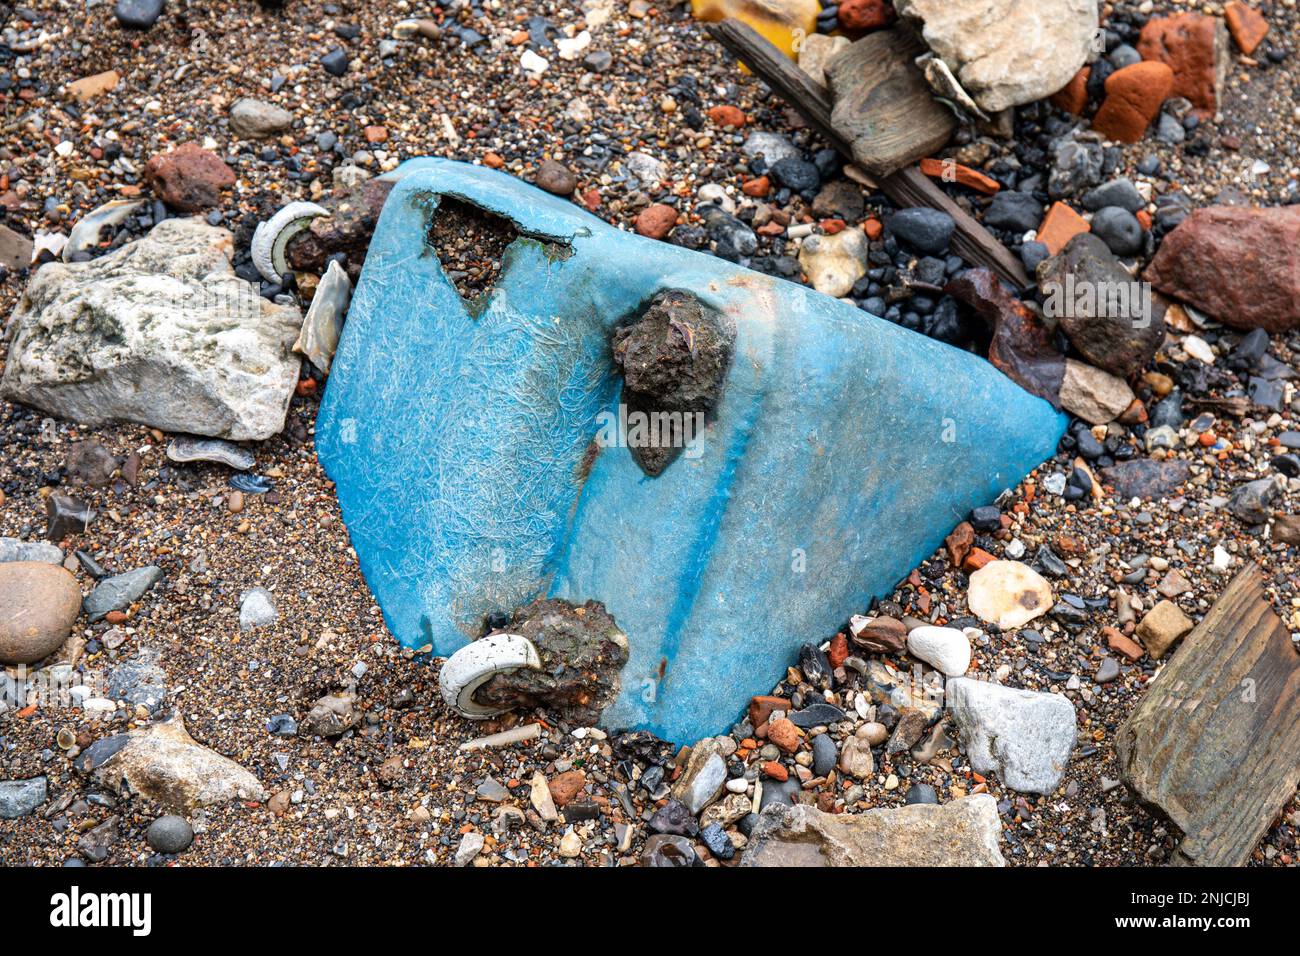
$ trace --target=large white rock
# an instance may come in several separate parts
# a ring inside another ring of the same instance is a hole
[[[1005,785],[1018,791],[1051,794],[1059,786],[1076,739],[1076,721],[1074,707],[1065,696],[1011,688],[992,683],[965,678],[955,678],[947,682],[947,705],[955,719],[963,746],[976,773],[996,773]]]
[[[968,604],[972,612],[985,621],[996,624],[1004,630],[1017,628],[1046,613],[1052,606],[1054,600],[1050,585],[1039,573],[1023,563],[995,559],[971,574],[968,592]]]
[[[182,812],[237,800],[262,802],[268,797],[256,776],[233,761],[197,743],[187,732],[181,714],[170,720],[98,741],[85,751],[78,761],[80,769],[91,772],[97,781],[116,793],[139,795],[167,809]]]
[[[0,388],[6,397],[86,425],[124,420],[171,431],[241,440],[262,440],[281,432],[301,363],[291,349],[303,322],[299,310],[263,299],[256,288],[233,274],[231,232],[192,218],[160,222],[147,236],[89,263],[47,263],[31,279],[10,321],[13,339]]]
[[[902,807],[873,809],[862,813],[829,814],[808,805],[772,804],[762,812],[740,865],[750,867],[771,867],[1006,866],[1000,848],[1002,830],[994,798],[986,793],[956,799],[944,805],[916,804]]]
[[[921,22],[923,38],[985,112],[991,113],[1044,98],[1062,89],[1086,62],[1099,26],[1098,0],[894,0],[899,15]]]
[[[970,641],[962,631],[955,628],[924,625],[912,629],[907,635],[907,648],[911,655],[933,666],[948,677],[958,677],[965,674],[970,665],[972,653]]]

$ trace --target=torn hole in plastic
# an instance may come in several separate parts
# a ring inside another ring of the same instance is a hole
[[[484,311],[504,272],[508,268],[511,251],[520,241],[538,242],[546,249],[549,259],[565,259],[573,252],[570,245],[550,237],[533,236],[522,230],[515,221],[458,196],[443,194],[436,197],[436,205],[428,214],[426,241],[438,259],[444,272],[473,317]]]

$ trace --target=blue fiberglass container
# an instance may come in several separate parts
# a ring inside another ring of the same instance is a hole
[[[627,635],[630,650],[619,693],[601,719],[611,729],[648,729],[671,741],[687,742],[728,729],[753,694],[765,693],[781,679],[801,643],[822,641],[908,574],[974,506],[988,503],[1054,453],[1067,419],[978,357],[906,330],[815,291],[697,252],[629,234],[506,174],[450,161],[423,158],[402,166],[370,245],[316,425],[319,457],[336,486],[352,543],[393,634],[404,644],[448,655],[482,632],[484,620],[542,596],[603,603]],[[657,477],[647,477],[623,446],[588,454],[602,422],[619,407],[621,379],[611,361],[610,331],[668,288],[690,291],[735,325],[734,351],[718,407],[690,455],[681,455]],[[490,299],[471,314],[425,239],[444,194],[512,220],[518,230]]]

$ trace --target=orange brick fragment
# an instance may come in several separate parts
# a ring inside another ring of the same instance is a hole
[[[1225,18],[1233,39],[1244,54],[1250,56],[1269,32],[1269,24],[1262,14],[1245,3],[1233,1],[1225,6]]]
[[[1107,78],[1105,84],[1106,97],[1092,124],[1093,130],[1112,140],[1124,143],[1135,143],[1141,140],[1147,128],[1174,89],[1174,72],[1167,64],[1157,61],[1144,61],[1120,69]]]
[[[1087,84],[1091,71],[1090,66],[1084,66],[1075,75],[1066,86],[1050,97],[1051,104],[1064,111],[1076,116],[1081,115],[1088,104]]]
[[[717,125],[724,127],[740,128],[746,124],[747,120],[746,114],[739,108],[729,105],[718,105],[708,109],[708,115],[711,121]]]
[[[1059,253],[1074,236],[1091,230],[1090,224],[1086,221],[1066,203],[1058,201],[1050,208],[1037,232],[1037,241],[1042,242],[1053,256]]]
[[[1001,188],[999,183],[986,175],[966,166],[951,161],[932,158],[925,158],[920,161],[920,170],[927,176],[947,182],[955,182],[986,195],[996,194]]]
[[[776,761],[766,761],[761,766],[762,773],[772,779],[784,783],[788,778],[788,771],[783,765]]]
[[[1105,627],[1101,630],[1106,637],[1108,648],[1122,655],[1131,662],[1139,660],[1144,654],[1143,648],[1133,640],[1127,637],[1113,627]]]

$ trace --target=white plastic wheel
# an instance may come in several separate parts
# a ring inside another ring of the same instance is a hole
[[[498,633],[477,640],[456,651],[444,663],[439,677],[442,696],[449,706],[468,719],[483,719],[503,713],[504,709],[485,707],[472,700],[477,689],[497,674],[523,668],[540,669],[541,661],[535,646],[528,639],[516,634]]]

